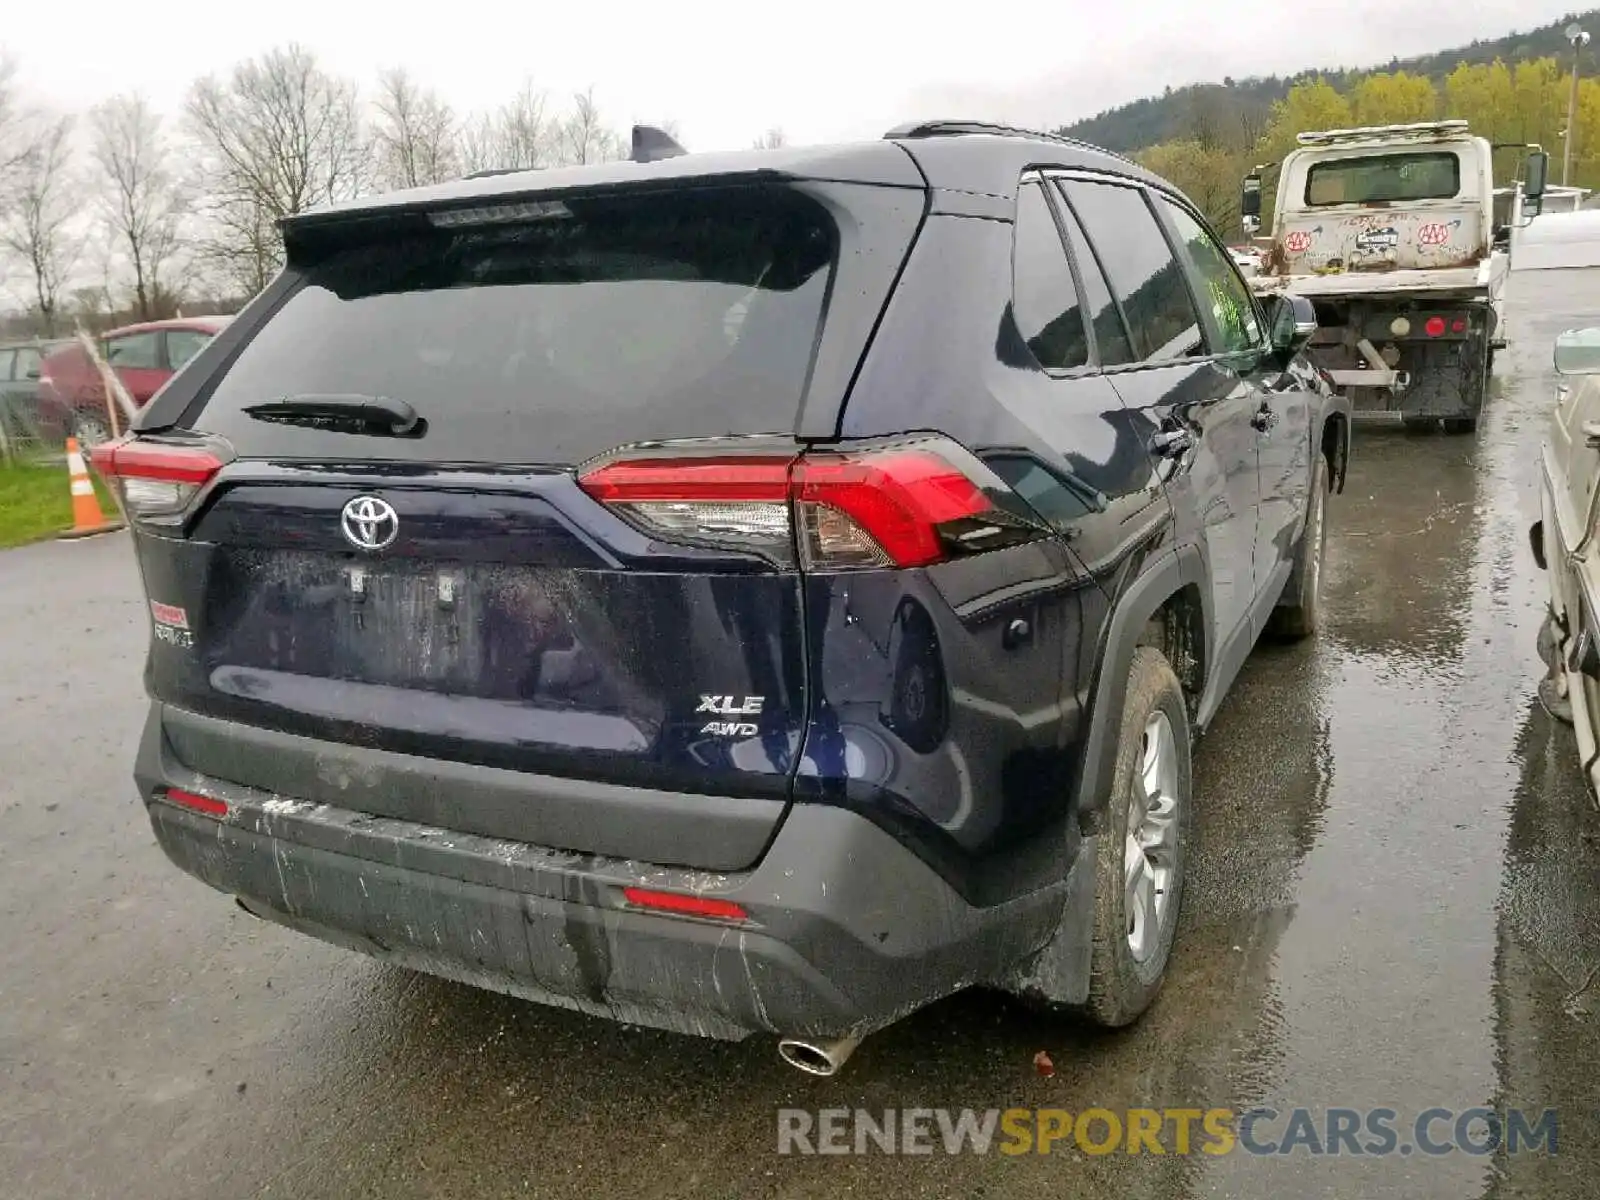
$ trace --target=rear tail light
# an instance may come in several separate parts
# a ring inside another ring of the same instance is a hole
[[[1428,337],[1440,337],[1446,332],[1446,322],[1442,316],[1433,316],[1428,318],[1423,328]]]
[[[106,480],[119,488],[125,507],[133,517],[157,517],[177,514],[185,509],[196,494],[224,465],[221,459],[205,449],[160,445],[126,438],[94,447],[90,456],[95,468]]]
[[[952,459],[963,456],[927,444],[850,452],[779,456],[619,459],[582,473],[579,483],[588,493],[654,537],[755,551],[778,561],[791,561],[797,544],[803,565],[825,569],[923,566],[964,553],[994,548],[1037,536],[1036,527],[996,504],[993,494],[1006,486],[974,460],[960,467]]]

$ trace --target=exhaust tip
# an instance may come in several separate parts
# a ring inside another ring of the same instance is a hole
[[[859,1044],[860,1038],[822,1039],[783,1038],[779,1041],[778,1052],[783,1061],[802,1072],[819,1077],[833,1076],[840,1070]]]

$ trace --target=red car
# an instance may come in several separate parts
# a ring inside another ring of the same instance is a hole
[[[136,405],[141,407],[232,318],[224,316],[204,316],[134,324],[110,331],[100,337],[101,352],[108,364],[114,369]],[[73,432],[84,447],[95,445],[111,437],[103,385],[86,351],[75,341],[43,359],[38,386],[39,409],[42,421],[57,427],[62,435]]]

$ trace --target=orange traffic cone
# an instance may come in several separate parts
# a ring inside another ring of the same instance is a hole
[[[75,438],[69,437],[66,442],[73,515],[73,527],[59,534],[60,538],[82,538],[121,529],[124,524],[119,520],[108,520],[100,509],[88,470]]]

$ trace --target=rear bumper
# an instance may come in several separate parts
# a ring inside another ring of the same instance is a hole
[[[733,1040],[755,1032],[820,1036],[868,1033],[930,1001],[969,985],[997,981],[1048,939],[1061,916],[1068,883],[992,909],[973,909],[914,855],[877,826],[840,808],[797,804],[757,867],[738,873],[711,873],[563,852],[290,799],[196,775],[176,762],[163,735],[156,704],[141,744],[135,775],[160,845],[174,864],[275,922],[403,966],[553,1005],[638,1024]],[[751,919],[738,924],[642,911],[629,906],[621,890],[628,885],[726,898],[744,906]],[[227,800],[229,814],[217,820],[159,797],[170,786]]]

